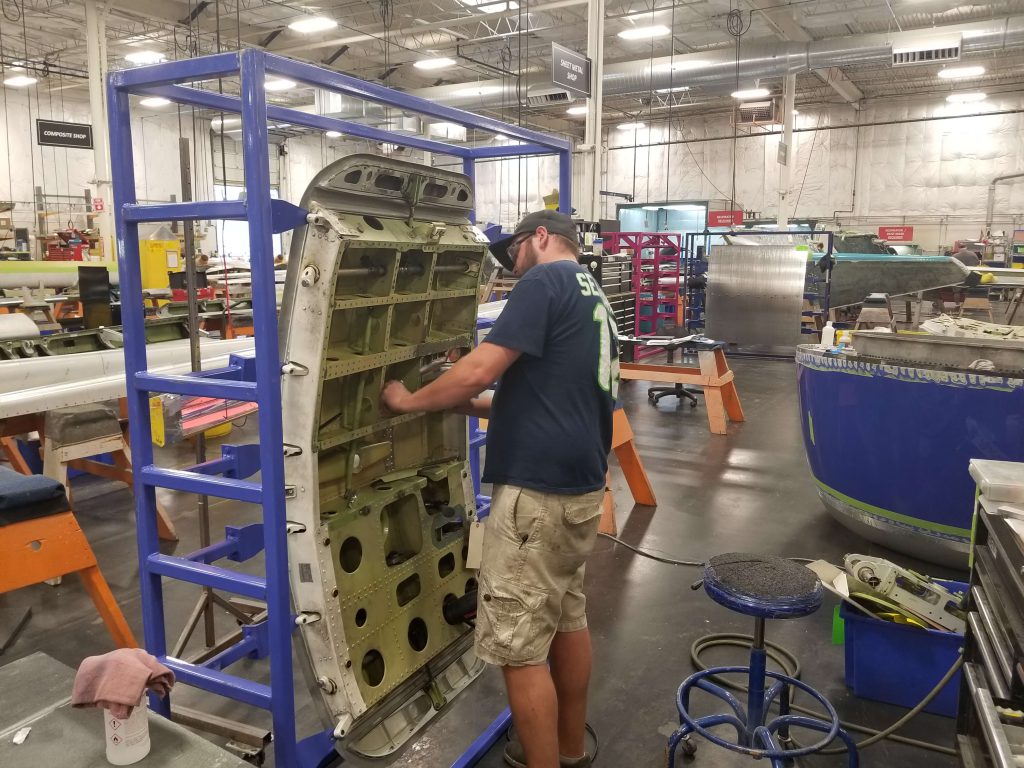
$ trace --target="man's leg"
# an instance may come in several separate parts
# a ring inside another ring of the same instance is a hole
[[[546,664],[523,666],[503,666],[503,670],[512,714],[518,737],[525,751],[528,768],[559,768],[558,703],[552,677]]]
[[[576,631],[556,633],[550,652],[551,675],[557,698],[558,720],[558,741],[560,755],[567,758],[578,758],[583,756],[585,751],[585,730],[588,688],[592,663],[592,653],[589,629],[584,628]]]

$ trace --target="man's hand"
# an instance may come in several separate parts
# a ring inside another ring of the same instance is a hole
[[[410,412],[412,409],[408,407],[408,402],[411,397],[411,393],[401,381],[392,380],[385,383],[381,393],[381,402],[388,410],[395,414],[402,414]]]

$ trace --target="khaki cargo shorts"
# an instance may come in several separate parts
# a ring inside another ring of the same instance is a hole
[[[519,666],[545,663],[555,633],[582,630],[587,626],[583,588],[585,562],[595,544],[604,491],[600,490],[581,495],[560,495],[504,485],[495,486],[490,514],[486,521],[479,581],[479,594],[475,635],[476,656],[489,663],[504,666]]]

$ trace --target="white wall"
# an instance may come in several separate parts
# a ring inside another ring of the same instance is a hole
[[[83,190],[89,189],[93,196],[97,195],[95,157],[93,151],[37,146],[35,139],[35,122],[38,118],[91,123],[90,109],[81,89],[69,89],[62,99],[59,94],[37,94],[35,89],[0,89],[0,107],[6,105],[0,126],[0,200],[14,200],[16,204],[13,215],[15,225],[31,228],[30,237],[36,236],[34,189],[40,186],[46,195],[75,195],[74,201],[54,197],[48,200],[47,231],[64,228],[70,219],[76,226],[85,226]],[[172,106],[159,111],[134,109],[132,126],[137,196],[143,201],[168,201],[172,194],[181,199],[178,139],[179,125],[177,110]],[[212,196],[209,121],[197,120],[194,128],[190,111],[184,110],[181,121],[181,134],[189,138],[194,148],[193,195],[195,199],[208,199]],[[94,134],[107,128],[94,126]],[[146,237],[155,226],[141,232]]]
[[[0,200],[14,200],[17,204],[13,214],[15,226],[26,226],[35,229],[34,208],[34,189],[37,185],[52,195],[82,195],[84,189],[90,187],[95,195],[95,187],[89,182],[94,178],[93,154],[90,150],[40,147],[35,144],[35,120],[39,118],[90,123],[88,103],[64,98],[62,105],[60,97],[38,96],[33,89],[0,88],[0,106],[3,110],[0,129]],[[52,216],[53,228],[63,227],[67,219],[67,206],[54,206],[53,211],[61,211],[60,216]],[[79,223],[84,226],[84,217]]]
[[[882,225],[914,225],[916,241],[928,250],[950,245],[957,238],[977,237],[984,223],[988,184],[995,176],[1024,169],[1024,97],[1009,94],[979,105],[951,105],[935,99],[867,106],[858,116],[847,106],[803,113],[796,117],[796,128],[847,128],[796,132],[790,158],[792,173],[789,195],[796,205],[793,216],[835,219],[845,228],[872,231]],[[605,189],[635,193],[637,202],[731,198],[733,186],[733,139],[728,117],[693,116],[655,125],[634,135],[611,128],[606,135],[609,146]],[[781,175],[776,156],[780,135],[762,135],[737,139],[735,198],[741,208],[769,217],[777,215]],[[1024,183],[997,187],[995,228],[1010,230],[1024,225]],[[1017,110],[1017,114],[973,114],[982,111],[990,112]],[[614,202],[606,203],[606,215],[614,217]],[[643,146],[688,140],[668,146]],[[868,124],[920,120],[887,125]]]
[[[961,237],[977,237],[983,224],[988,183],[994,176],[1024,169],[1024,96],[1010,94],[979,105],[952,106],[936,98],[869,105],[858,115],[846,105],[798,115],[796,128],[823,129],[796,133],[791,153],[792,175],[790,198],[796,202],[795,216],[837,219],[842,227],[870,232],[881,225],[913,224],[918,244],[934,250]],[[670,125],[662,121],[634,134],[608,127],[602,189],[635,194],[637,201],[729,199],[733,182],[733,139],[728,117],[682,113]],[[32,90],[1,89],[7,106],[0,132],[0,198],[17,200],[16,224],[33,227],[33,187],[42,185],[48,193],[78,195],[87,187],[95,191],[92,152],[38,147],[33,136],[36,117],[90,122],[83,92],[37,98]],[[477,220],[513,226],[521,212],[542,208],[542,196],[558,186],[557,160],[553,156],[477,163]],[[177,110],[172,106],[160,112],[135,109],[133,123],[137,184],[139,199],[164,200],[180,194]],[[736,199],[741,207],[771,217],[777,214],[780,169],[776,162],[778,135],[759,135],[736,140]],[[324,166],[345,153],[379,151],[372,143],[310,136],[288,139],[284,156],[270,160],[280,163],[281,197],[297,204],[310,180]],[[208,122],[199,120],[193,132],[191,114],[184,110],[180,129],[195,145],[194,194],[197,199],[212,198],[212,161]],[[1024,228],[1024,183],[1000,185],[996,200],[996,228]],[[574,161],[573,195],[579,201],[582,163],[578,155]],[[460,171],[460,162],[435,155],[434,162]],[[615,200],[605,199],[603,217],[615,217]],[[48,220],[51,230],[65,224],[63,212]],[[1018,111],[1012,114],[972,114],[982,111]],[[202,246],[216,248],[212,232]],[[919,119],[923,121],[883,125],[872,124]]]

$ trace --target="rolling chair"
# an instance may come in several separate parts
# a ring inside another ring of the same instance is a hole
[[[698,403],[697,398],[697,394],[703,394],[703,390],[690,388],[678,383],[672,386],[659,386],[648,388],[648,394],[649,402],[656,405],[659,400],[665,397],[674,396],[678,397],[681,401],[684,399],[689,400],[691,408],[696,408]]]

